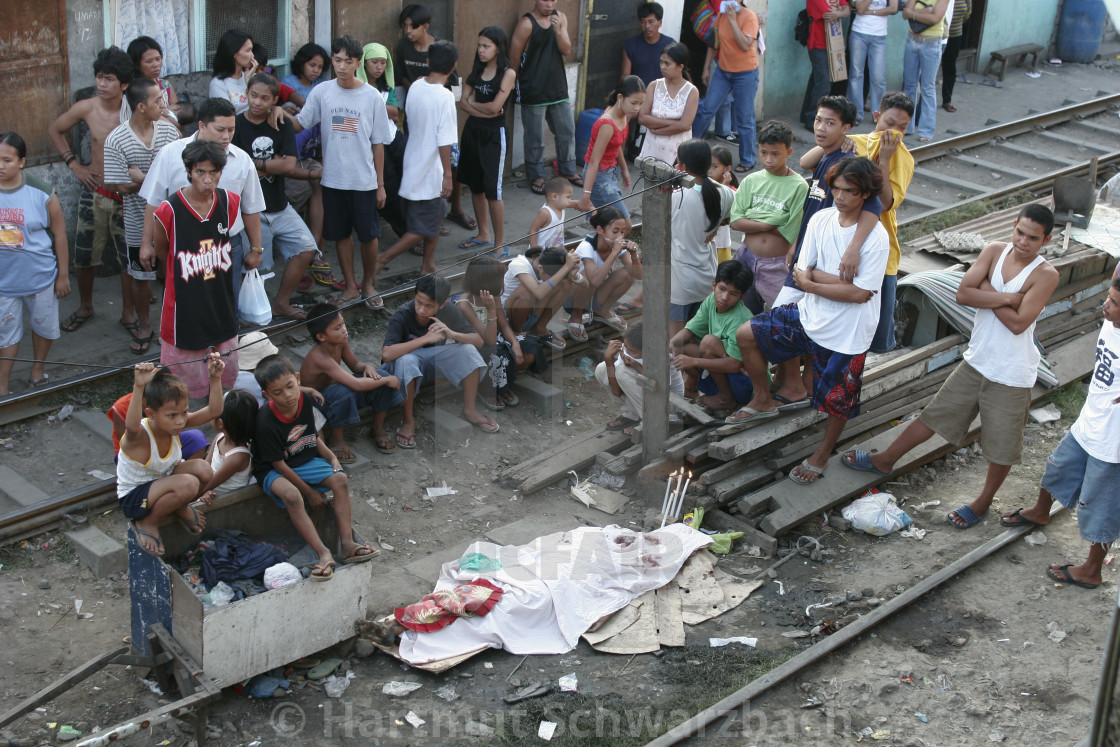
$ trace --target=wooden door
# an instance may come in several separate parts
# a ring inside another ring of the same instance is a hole
[[[0,25],[0,90],[4,91],[5,100],[4,113],[0,115],[0,131],[15,131],[23,137],[28,147],[27,166],[60,160],[47,135],[48,128],[55,118],[69,107],[69,92],[65,0],[4,0],[4,21]]]

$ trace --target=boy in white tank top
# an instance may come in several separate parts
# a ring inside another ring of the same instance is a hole
[[[186,428],[199,427],[222,414],[222,395],[221,378],[224,364],[218,353],[211,353],[206,362],[210,386],[208,406],[202,410],[188,413],[188,393],[184,381],[151,363],[140,363],[134,369],[134,391],[125,419],[125,432],[121,439],[117,465],[118,501],[141,549],[154,556],[163,556],[164,548],[157,528],[163,518],[172,514],[178,517],[192,534],[202,534],[206,516],[191,505],[196,499],[208,504],[213,502],[214,492],[202,493],[213,474],[210,465],[203,459],[183,460],[178,435]]]
[[[962,443],[975,416],[981,415],[981,444],[989,466],[983,489],[975,500],[947,514],[948,522],[957,529],[969,529],[982,519],[1013,465],[1021,462],[1022,438],[1040,357],[1034,342],[1034,325],[1059,281],[1058,271],[1038,253],[1050,241],[1054,220],[1052,212],[1042,205],[1028,204],[1020,211],[1014,225],[1012,242],[990,242],[962,279],[955,300],[977,310],[971,339],[963,361],[946,381],[933,400],[885,451],[874,453],[853,449],[842,454],[842,463],[854,469],[889,475],[898,459],[936,433],[952,444]]]

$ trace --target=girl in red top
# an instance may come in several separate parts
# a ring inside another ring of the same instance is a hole
[[[594,207],[598,208],[610,203],[621,212],[626,221],[626,234],[630,229],[629,213],[622,199],[622,190],[630,190],[631,182],[625,158],[619,158],[619,152],[626,140],[630,119],[638,114],[646,95],[646,90],[641,79],[633,75],[623,78],[609,99],[609,106],[594,124],[585,160],[584,189],[579,205],[581,211],[588,212]]]

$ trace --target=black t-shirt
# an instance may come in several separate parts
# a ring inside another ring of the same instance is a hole
[[[291,156],[297,157],[295,133],[291,122],[286,119],[281,123],[279,131],[271,127],[266,120],[259,124],[251,123],[243,113],[236,116],[235,131],[232,142],[246,152],[254,159],[270,160],[275,157]],[[260,178],[260,184],[265,200],[265,212],[274,213],[284,210],[288,204],[285,189],[285,180],[283,176],[275,175],[266,175]]]
[[[414,309],[414,300],[410,300],[397,309],[389,321],[383,345],[388,346],[411,341],[421,337],[427,334],[430,323],[422,325],[417,321]],[[459,333],[471,333],[475,330],[456,307],[449,303],[445,303],[436,314],[437,318],[453,331]],[[423,346],[431,347],[446,344],[446,339],[439,342]]]
[[[305,464],[318,455],[317,433],[326,423],[325,418],[306,395],[301,394],[299,409],[293,419],[287,420],[277,412],[273,403],[269,401],[258,411],[255,435],[251,444],[252,460],[252,473],[261,484],[272,468],[272,462],[283,461],[290,467],[294,468]]]
[[[418,51],[411,42],[402,38],[397,42],[394,60],[395,68],[395,84],[408,88],[415,81],[428,75],[429,71],[429,51]],[[458,75],[453,71],[449,77],[447,83],[448,87],[458,85],[459,81]]]
[[[493,102],[500,92],[506,68],[498,69],[493,79],[483,79],[481,75],[470,74],[465,82],[475,90],[475,103],[484,104]],[[471,116],[467,120],[494,126],[502,126],[505,122],[505,115],[501,114],[490,118]]]

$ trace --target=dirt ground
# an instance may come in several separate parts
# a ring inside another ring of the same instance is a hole
[[[566,655],[522,658],[496,650],[483,653],[442,675],[426,674],[350,641],[319,655],[339,654],[355,677],[341,698],[333,699],[295,674],[290,695],[259,701],[229,690],[210,712],[210,743],[224,745],[297,743],[332,745],[355,740],[385,745],[466,744],[496,736],[511,744],[537,743],[540,720],[557,722],[555,744],[641,744],[798,653],[813,641],[781,636],[828,619],[844,622],[896,594],[1000,532],[997,512],[1033,503],[1045,458],[1071,423],[1068,419],[1052,427],[1029,427],[1023,465],[1013,470],[986,522],[964,533],[948,526],[943,515],[975,494],[987,464],[969,449],[884,486],[904,502],[926,538],[876,537],[804,524],[784,540],[809,535],[821,541],[820,561],[796,557],[737,609],[689,630],[686,647],[633,658],[599,654],[584,643]],[[707,734],[702,741],[720,744],[848,743],[869,727],[884,745],[972,745],[1002,738],[1007,744],[1074,744],[1087,728],[1102,646],[1116,592],[1115,565],[1106,569],[1101,589],[1058,588],[1044,575],[1047,563],[1078,561],[1086,551],[1071,517],[1062,513],[1045,531],[1045,545],[1013,544],[846,648],[775,689],[720,734]],[[420,450],[379,456],[356,433],[352,442],[374,465],[352,477],[356,527],[390,547],[375,562],[387,582],[374,593],[378,613],[428,592],[439,567],[428,557],[479,538],[489,529],[532,516],[566,530],[597,516],[573,501],[559,485],[525,497],[491,482],[499,469],[603,423],[610,414],[595,382],[586,382],[574,359],[557,372],[568,406],[555,422],[525,407],[498,413],[501,435],[471,434],[469,444],[448,444],[422,421]],[[46,535],[0,554],[0,629],[6,633],[6,676],[0,684],[0,701],[12,705],[86,660],[121,644],[130,631],[127,578],[95,579],[60,536]],[[86,732],[114,724],[165,702],[131,670],[112,666],[9,727],[4,735],[46,743],[64,723]],[[613,518],[598,514],[602,523],[649,527],[657,505],[639,495]],[[129,743],[187,745],[192,737],[173,723],[154,727]],[[719,564],[731,573],[752,578],[770,563],[734,553]],[[501,699],[535,680],[554,686],[551,695],[509,706]],[[758,647],[710,648],[708,637],[757,636]],[[424,687],[402,699],[381,694],[388,681],[420,682]],[[92,520],[113,536],[124,537],[123,519],[116,510]],[[421,487],[445,481],[460,493],[431,501],[421,499]],[[848,592],[859,600],[805,614],[805,607]],[[556,680],[574,672],[580,692],[560,693]],[[404,719],[410,710],[428,723],[416,729]],[[77,599],[93,618],[80,620],[73,612]],[[1051,625],[1067,635],[1059,643],[1049,639]],[[811,698],[821,705],[802,709]]]

